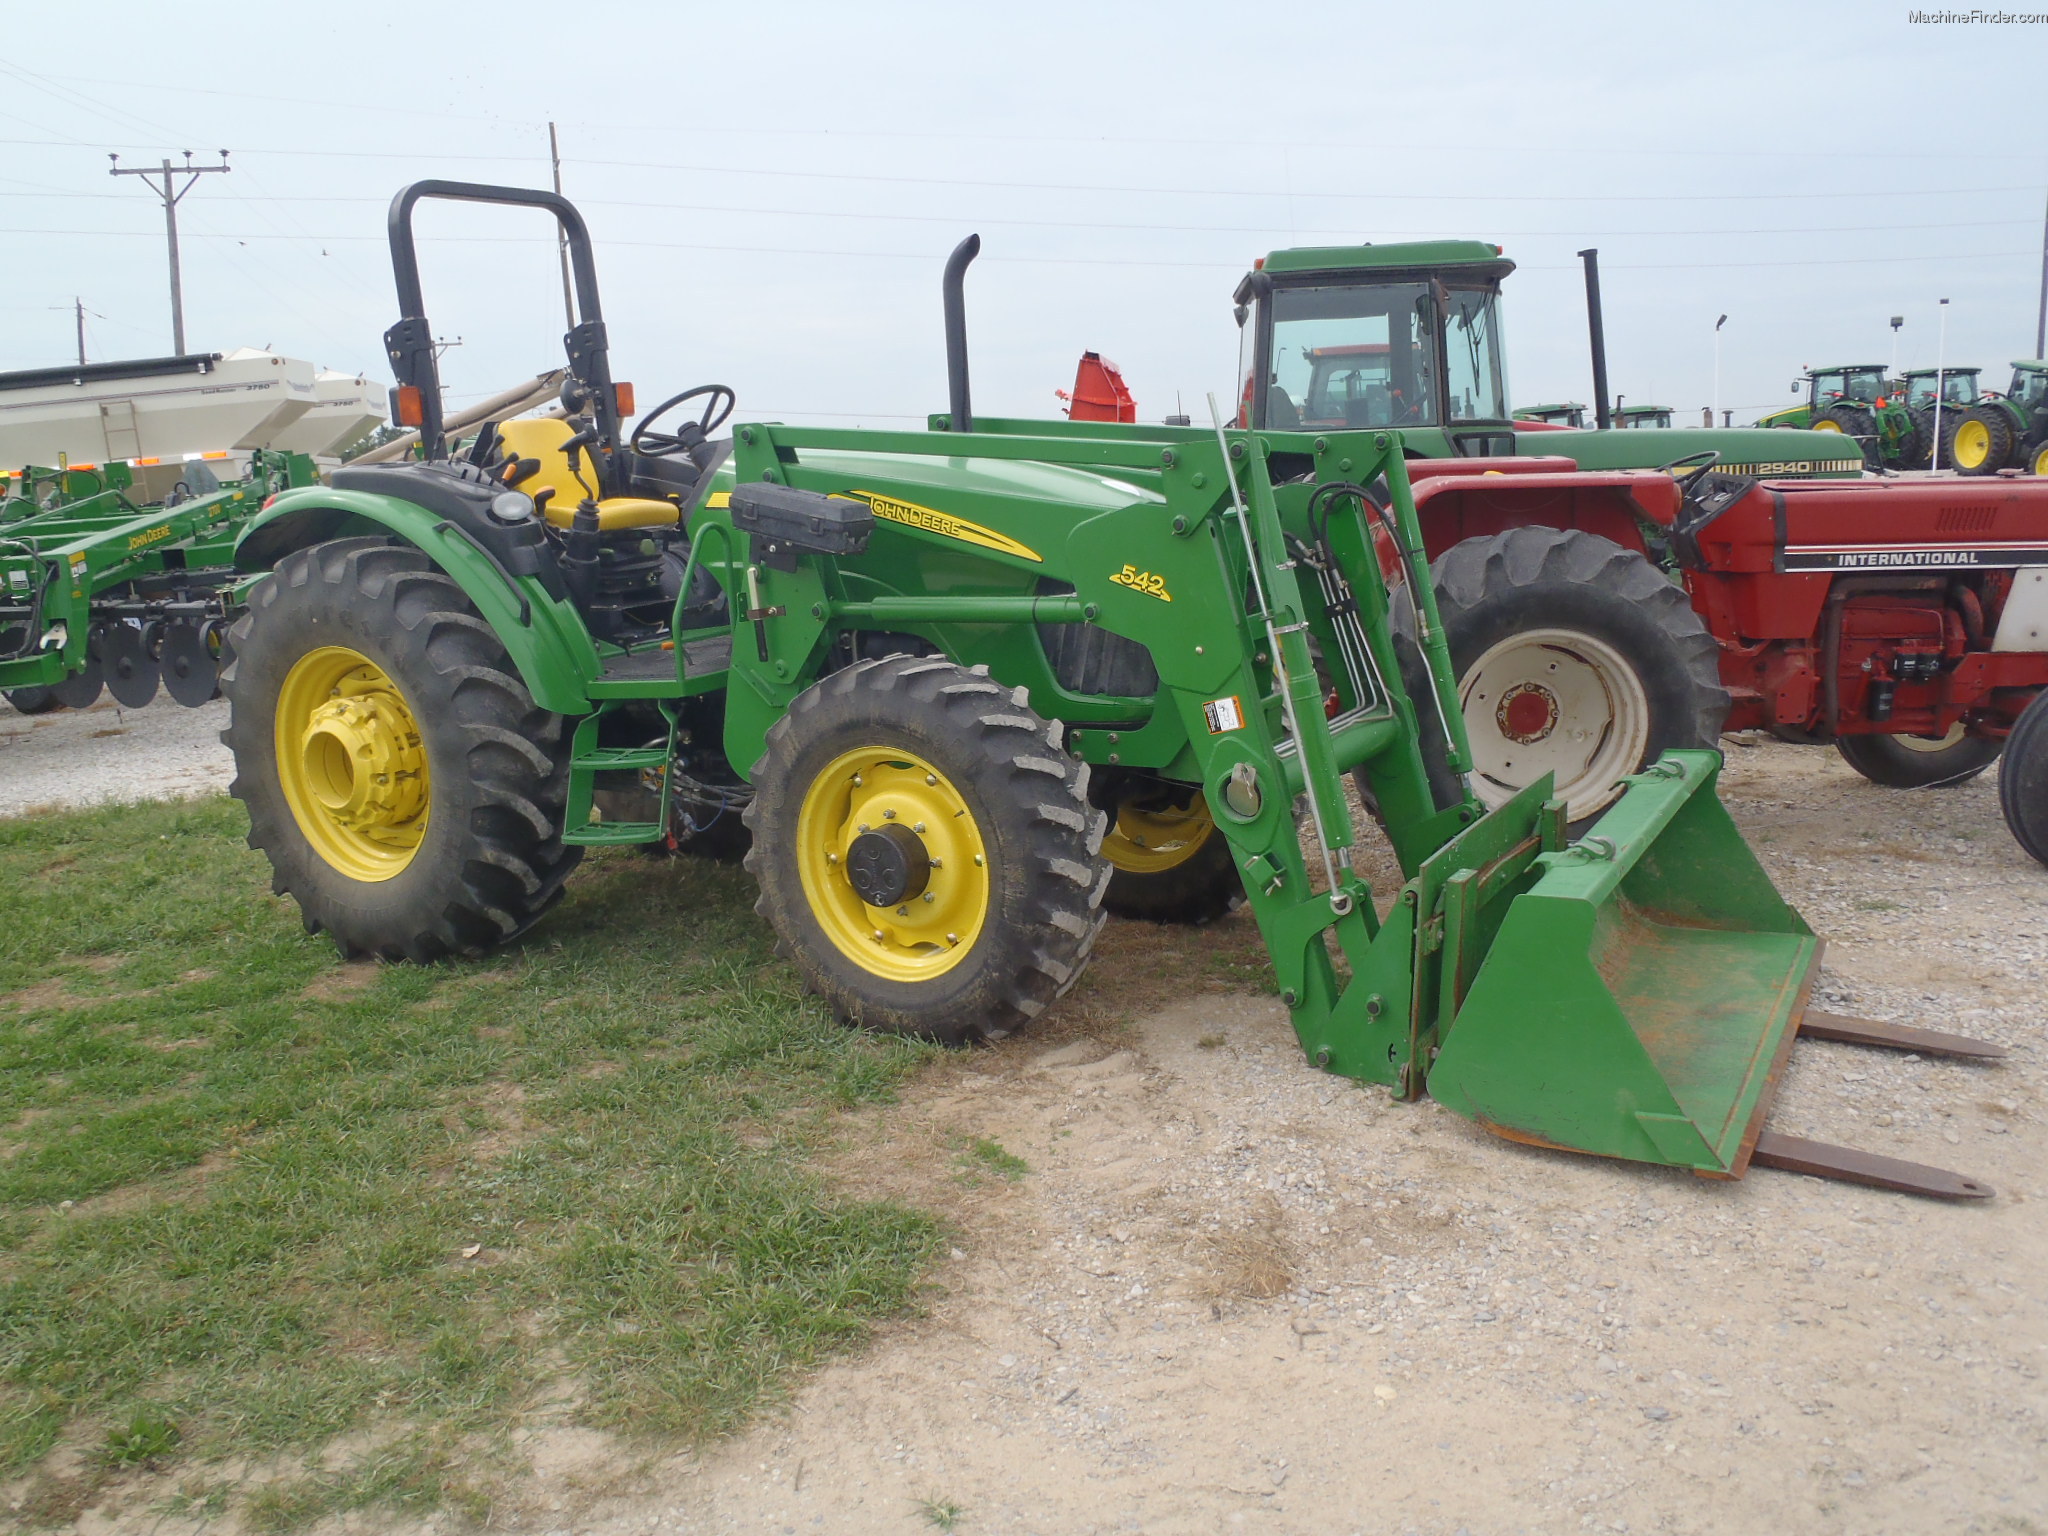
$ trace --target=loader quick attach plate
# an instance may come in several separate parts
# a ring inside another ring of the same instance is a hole
[[[1590,835],[1563,852],[1539,855],[1542,875],[1513,899],[1430,1066],[1427,1088],[1438,1101],[1508,1139],[1684,1168],[1710,1178],[1741,1178],[1752,1162],[1950,1198],[1986,1197],[1989,1187],[1956,1174],[1766,1132],[1764,1122],[1779,1075],[1801,1026],[1822,943],[1774,889],[1713,791],[1718,755],[1675,751],[1641,776]],[[1855,1043],[1983,1056],[1999,1048],[1931,1032],[1814,1015],[1811,1034]]]

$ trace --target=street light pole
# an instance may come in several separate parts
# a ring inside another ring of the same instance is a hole
[[[1897,366],[1899,339],[1899,332],[1904,322],[1904,317],[1896,315],[1891,317],[1889,323],[1894,337],[1890,371],[1890,376],[1896,378],[1898,371]]]
[[[1720,412],[1721,362],[1721,331],[1728,317],[1724,312],[1717,321],[1714,330],[1714,376],[1712,398],[1714,415],[1718,416]]]
[[[163,203],[166,225],[174,347],[175,354],[183,355],[186,351],[182,305],[182,290],[176,205],[203,174],[228,172],[231,168],[226,162],[229,151],[221,149],[219,165],[193,165],[191,150],[184,151],[185,164],[176,168],[166,156],[158,168],[122,168],[118,166],[118,155],[110,154],[110,176],[130,175],[142,177]],[[187,178],[182,186],[175,185],[175,178],[181,175]]]
[[[1940,323],[1937,358],[1937,374],[1932,431],[1933,443],[1930,453],[1930,469],[1938,468],[1942,441],[1941,424],[1943,401],[1945,393],[1945,339],[1949,300],[1943,297],[1939,302]]]

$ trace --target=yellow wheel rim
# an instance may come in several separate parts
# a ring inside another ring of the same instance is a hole
[[[982,832],[965,798],[945,775],[923,758],[898,747],[876,745],[842,753],[811,781],[800,807],[797,830],[797,869],[805,898],[820,928],[836,947],[865,970],[895,982],[925,982],[950,971],[970,952],[986,921],[991,903],[991,876]],[[892,824],[909,830],[930,863],[923,889],[890,906],[873,906],[863,899],[848,877],[847,857],[856,839]]]
[[[1811,430],[1836,433],[1841,433],[1843,429],[1839,422],[1832,419],[1821,419],[1812,423]]]
[[[1216,831],[1206,799],[1198,794],[1187,808],[1144,809],[1129,801],[1119,807],[1115,824],[1103,839],[1102,852],[1116,870],[1140,874],[1155,874],[1178,866],[1194,856]]]
[[[1958,468],[1977,468],[1988,459],[1990,447],[1990,433],[1982,421],[1966,420],[1957,427],[1952,439],[1952,458]]]
[[[425,836],[430,798],[427,761],[418,724],[404,694],[381,668],[353,649],[331,645],[307,653],[291,668],[278,697],[274,728],[277,766],[282,793],[299,827],[316,854],[340,873],[365,883],[393,879],[411,863]]]
[[[2048,476],[2048,445],[2044,445],[2035,451],[2031,458],[2030,471],[2034,476]]]

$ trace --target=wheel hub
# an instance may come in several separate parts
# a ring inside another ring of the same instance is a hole
[[[380,690],[349,696],[336,696],[313,710],[303,737],[303,761],[312,795],[338,824],[355,831],[390,829],[411,821],[424,806],[424,757],[420,739],[401,700],[389,692]]]
[[[922,895],[930,882],[930,855],[921,837],[900,823],[892,821],[878,829],[860,833],[849,846],[846,859],[847,879],[865,904],[876,907],[892,907]]]
[[[966,797],[933,763],[900,747],[877,745],[844,753],[821,771],[808,787],[799,813],[796,850],[799,875],[818,925],[842,952],[873,973],[897,981],[926,981],[954,967],[972,948],[989,914],[993,893],[987,848]]]
[[[422,730],[397,682],[367,656],[348,647],[331,646],[309,651],[293,664],[280,687],[275,708],[276,767],[285,801],[312,851],[335,871],[358,881],[377,882],[395,877],[407,867],[424,842],[431,808],[431,775]]]
[[[1534,744],[1548,737],[1557,724],[1560,712],[1556,695],[1541,683],[1524,682],[1513,685],[1503,693],[1496,711],[1497,722],[1504,737],[1522,744]]]

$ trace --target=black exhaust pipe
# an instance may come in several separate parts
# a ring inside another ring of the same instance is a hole
[[[956,246],[949,257],[945,268],[943,282],[945,336],[948,376],[950,427],[954,432],[971,432],[973,428],[969,383],[964,305],[964,279],[967,268],[979,254],[981,243],[979,234],[971,234]]]
[[[1612,410],[1608,393],[1608,380],[1604,341],[1604,324],[1601,301],[1596,247],[1577,252],[1584,262],[1597,428],[1604,430],[1612,426]]]

